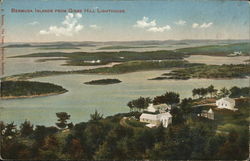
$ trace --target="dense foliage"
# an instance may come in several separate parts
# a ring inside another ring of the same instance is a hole
[[[194,88],[192,91],[193,97],[196,97],[198,95],[199,98],[203,98],[207,96],[209,93],[211,99],[213,97],[219,98],[226,97],[234,98],[241,97],[250,97],[250,87],[244,87],[240,88],[235,86],[229,89],[228,89],[224,87],[219,90],[214,88],[213,84],[206,88]]]
[[[181,79],[186,78],[184,79],[193,78],[206,78],[210,79],[219,78],[245,78],[246,76],[250,76],[250,65],[248,64],[242,64],[234,65],[230,64],[232,65],[203,65],[191,67],[190,68],[178,69],[174,70],[169,73],[163,74],[164,77],[165,75],[165,79]]]
[[[87,82],[83,83],[85,84],[94,85],[103,85],[114,84],[122,82],[118,79],[100,79],[98,80],[94,80]]]
[[[65,126],[58,128],[39,125],[34,126],[27,120],[21,124],[19,130],[14,123],[8,123],[0,122],[1,144],[1,154],[3,158],[14,159],[75,159],[98,160],[102,159],[111,160],[127,160],[131,159],[150,160],[222,160],[232,159],[235,160],[243,160],[247,158],[249,153],[249,143],[248,130],[249,120],[250,98],[237,98],[237,105],[238,111],[234,112],[227,110],[222,110],[214,109],[215,115],[215,120],[211,120],[197,116],[198,111],[202,111],[202,106],[198,107],[194,106],[197,102],[202,101],[201,98],[197,99],[186,98],[181,101],[178,106],[173,106],[170,112],[173,117],[173,123],[166,128],[161,127],[155,128],[147,128],[144,123],[139,122],[138,119],[141,113],[137,112],[133,112],[115,115],[104,118],[101,114],[96,111],[90,117],[89,121],[76,124],[69,127],[65,128],[70,117],[66,112],[56,113],[59,123],[64,122]],[[238,90],[244,93],[246,89],[244,88],[234,87],[230,90],[237,91],[230,94],[239,94]],[[210,85],[208,89],[213,89]]]
[[[49,76],[55,75],[72,74],[90,74],[88,73],[94,74],[121,74],[131,72],[160,69],[181,68],[185,68],[202,65],[203,64],[193,63],[188,63],[187,61],[177,60],[168,60],[164,61],[158,60],[160,61],[131,61],[125,62],[121,64],[117,64],[111,67],[101,67],[93,69],[85,70],[65,71],[41,71],[30,73],[25,73],[9,76],[2,78],[4,80],[25,80],[33,78]]]
[[[250,97],[250,87],[244,87],[240,88],[235,86],[231,88],[230,91],[230,97],[234,98],[239,97]]]
[[[62,93],[67,92],[67,90],[60,86],[49,83],[36,82],[26,81],[2,81],[1,84],[1,97],[9,97],[14,96],[12,97],[30,96],[34,96],[55,93]]]
[[[111,67],[104,67],[83,71],[83,73],[94,73],[99,74],[97,73],[106,74],[119,74],[133,72],[140,71],[153,70],[160,69],[179,68],[186,68],[195,66],[199,66],[202,64],[194,63],[190,63],[186,61],[176,60],[167,60],[165,61],[135,61],[123,62],[125,63],[115,65]]]
[[[57,52],[39,53],[35,53],[26,55],[16,56],[14,56],[18,58],[23,57],[39,57],[50,58],[57,57],[67,58],[67,65],[77,65],[75,66],[82,65],[96,65],[107,64],[113,62],[123,62],[141,60],[156,60],[177,59],[181,59],[186,55],[181,53],[176,54],[176,52],[172,51],[166,51],[161,50],[163,51],[153,51],[139,52],[129,51],[109,52],[74,52],[70,53],[64,52]],[[94,60],[100,60],[100,62],[96,63],[89,63],[89,61],[93,61]]]
[[[67,121],[68,120],[70,119],[70,115],[69,115],[65,112],[58,112],[60,113],[56,113],[56,115],[58,118],[58,122],[56,124],[59,128],[63,129],[67,127],[70,128],[74,127],[73,126],[73,124],[71,123],[68,124]]]
[[[206,55],[222,56],[226,56],[233,53],[233,52],[237,51],[241,51],[243,55],[250,55],[250,43],[248,42],[244,42],[246,43],[239,43],[223,45],[210,45],[206,46],[192,47],[187,48],[177,49],[177,51],[182,53],[183,52],[189,54]]]
[[[130,109],[130,111],[136,110],[140,111],[146,109],[152,101],[149,97],[143,98],[145,97],[139,97],[139,98],[128,102],[127,105]]]
[[[179,95],[178,93],[172,92],[166,92],[166,93],[160,96],[156,96],[153,100],[153,102],[155,105],[160,104],[166,104],[171,105],[179,103],[180,100]]]

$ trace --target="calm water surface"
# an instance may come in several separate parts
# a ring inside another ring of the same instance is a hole
[[[55,123],[56,119],[55,113],[64,111],[69,113],[71,115],[71,119],[74,123],[88,120],[90,114],[97,110],[106,116],[121,112],[128,112],[129,108],[126,106],[127,102],[140,96],[147,97],[153,97],[162,94],[166,91],[174,91],[180,93],[181,97],[191,97],[192,93],[191,92],[193,88],[206,87],[212,83],[217,88],[237,86],[243,87],[248,85],[248,79],[218,80],[195,79],[187,80],[146,80],[157,76],[168,71],[151,71],[149,72],[140,72],[118,75],[74,75],[69,75],[55,76],[44,78],[32,79],[36,81],[49,82],[60,85],[70,91],[60,95],[25,99],[3,100],[1,102],[1,120],[8,122],[15,121],[18,125],[26,119],[30,120],[35,124],[53,125]],[[101,79],[104,78],[115,78],[120,79],[123,83],[108,85],[85,85],[84,82],[96,79]]]
[[[71,120],[75,123],[89,120],[88,119],[90,114],[97,110],[106,116],[115,114],[121,112],[127,112],[130,110],[126,105],[128,101],[135,99],[141,96],[146,97],[153,97],[162,94],[167,91],[174,91],[180,93],[181,98],[187,97],[191,97],[193,88],[206,87],[212,84],[217,88],[237,86],[241,87],[248,86],[250,80],[246,79],[218,80],[197,79],[185,80],[148,80],[148,79],[160,76],[160,75],[170,71],[165,71],[155,71],[139,72],[117,75],[64,75],[33,79],[34,81],[38,81],[54,83],[60,85],[69,90],[69,92],[59,95],[44,97],[22,99],[0,100],[0,120],[7,122],[13,121],[17,124],[22,123],[26,118],[35,124],[48,125],[54,125],[57,119],[55,113],[64,111],[69,113],[71,116]],[[48,52],[50,51],[39,50],[32,48],[12,49],[6,49],[5,70],[5,76],[10,75],[37,71],[46,70],[73,70],[93,68],[94,67],[84,67],[62,66],[65,62],[64,60],[43,62],[36,62],[37,58],[9,58],[7,57],[32,53],[37,52]],[[226,57],[192,56],[186,59],[191,62],[197,62],[211,64],[236,64],[240,63],[249,58],[245,57]],[[104,78],[116,78],[121,80],[122,82],[118,84],[106,85],[85,85],[84,82]],[[80,50],[65,50],[67,52],[78,51]],[[97,49],[88,48],[89,51],[94,51]]]

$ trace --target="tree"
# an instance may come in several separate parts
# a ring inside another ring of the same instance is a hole
[[[190,98],[185,98],[181,101],[180,105],[180,109],[181,109],[183,114],[186,115],[188,115],[193,112],[192,103],[192,99]]]
[[[208,89],[206,88],[201,88],[201,93],[202,97],[205,97],[208,93]]]
[[[90,114],[90,118],[92,118],[89,120],[93,121],[97,121],[103,119],[103,115],[102,115],[98,112],[97,111],[96,109],[94,114]]]
[[[11,137],[15,136],[17,132],[16,125],[15,126],[13,121],[12,123],[6,125],[5,132],[4,131],[4,136]]]
[[[239,155],[241,147],[240,146],[238,142],[239,135],[240,134],[235,131],[236,130],[231,130],[228,135],[228,137],[225,143],[221,146],[220,147],[218,152],[218,156],[220,157],[220,159],[228,160],[227,159],[241,160],[245,158],[240,158],[243,156]],[[246,141],[249,139],[244,140]]]
[[[130,111],[133,111],[134,107],[133,103],[131,102],[133,101],[129,101],[127,104],[127,105],[130,109]]]
[[[170,113],[172,116],[172,120],[173,124],[179,124],[184,122],[184,120],[182,112],[179,108],[175,107],[173,108],[171,108]]]
[[[206,156],[206,158],[217,159],[218,159],[216,155],[221,145],[223,145],[225,141],[225,137],[221,135],[217,135],[209,137],[205,147],[204,149]]]
[[[162,104],[166,102],[165,100],[165,96],[163,95],[159,96],[156,96],[153,101],[153,104],[157,105],[158,104]]]
[[[33,125],[31,125],[30,121],[25,120],[25,122],[20,125],[20,130],[21,136],[28,136],[33,133]]]
[[[51,149],[55,150],[58,149],[59,145],[59,143],[57,139],[54,135],[51,135],[47,136],[44,140],[44,144],[42,148],[44,149],[48,149],[53,150]]]
[[[180,100],[179,95],[178,93],[172,92],[166,92],[165,94],[160,96],[156,96],[153,101],[154,104],[160,104],[164,103],[173,106],[171,105],[175,104],[179,103]]]
[[[215,89],[213,85],[211,85],[207,88],[207,92],[211,95],[210,96],[212,99],[213,95],[215,95],[217,91],[217,89]]]
[[[221,89],[220,90],[220,97],[225,97],[229,95],[230,94],[229,90],[224,87]]]
[[[44,139],[46,135],[46,127],[42,125],[43,126],[37,125],[34,131],[34,139],[35,139],[37,144],[39,145],[43,143],[44,141]]]
[[[195,87],[192,91],[193,98],[194,97],[197,95],[198,95],[198,91]]]
[[[210,87],[206,88],[197,88],[196,90],[196,88],[192,90],[193,97],[195,97],[197,94],[199,98],[204,97],[209,93],[209,89],[212,90],[213,90],[213,86],[211,85]]]
[[[174,92],[166,92],[165,96],[167,99],[166,100],[166,104],[167,104],[171,105],[176,104],[180,102],[179,94]]]
[[[56,113],[57,118],[58,116],[58,121],[60,122],[56,123],[57,126],[62,129],[66,128],[68,124],[67,125],[67,120],[71,119],[70,118],[70,114],[69,116],[66,112],[58,112],[60,113]]]
[[[1,137],[4,133],[5,127],[6,127],[3,121],[0,121],[0,135]]]
[[[127,106],[131,109],[133,110],[135,108],[139,110],[140,111],[143,109],[147,108],[150,102],[152,102],[152,101],[149,97],[143,98],[145,97],[140,97],[137,99],[133,100],[129,102],[128,102]]]
[[[74,139],[76,138],[72,139],[70,146],[70,150],[69,153],[71,157],[71,158],[79,160],[77,159],[84,159],[84,150],[82,145],[81,144],[79,139]]]

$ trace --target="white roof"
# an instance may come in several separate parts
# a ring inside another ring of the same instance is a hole
[[[157,115],[158,114],[151,114],[143,113],[140,117],[140,119],[143,118],[151,120],[158,120]]]
[[[166,109],[171,108],[166,104],[160,104],[158,105],[154,105],[154,108],[159,109]]]
[[[145,118],[145,119],[154,120],[161,120],[163,118],[169,118],[173,116],[168,112],[164,112],[166,113],[155,114],[151,114],[143,113],[140,117],[140,119]]]
[[[226,97],[220,99],[217,101],[225,101],[231,103],[233,103],[234,105],[235,101],[236,100]]]
[[[159,119],[164,118],[171,118],[173,116],[168,112],[164,113],[158,114],[158,118],[161,118]]]
[[[156,112],[156,110],[153,104],[149,104],[148,109],[147,107],[147,111],[152,112]]]
[[[157,126],[154,124],[146,124],[146,126],[150,128],[155,127]]]
[[[171,108],[169,107],[171,106],[169,106],[165,104],[161,104],[157,105],[149,104],[148,108],[147,106],[147,111],[152,112],[156,112],[158,110],[164,110],[164,111]]]
[[[213,113],[213,110],[210,108],[208,112],[209,113]]]

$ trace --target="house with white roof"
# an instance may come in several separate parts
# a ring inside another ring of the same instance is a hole
[[[156,112],[157,111],[162,112],[166,112],[166,111],[171,109],[171,107],[166,104],[161,104],[157,105],[149,104],[148,108],[147,109],[148,112]]]
[[[169,109],[169,106],[165,105],[166,104],[157,105],[149,104],[149,105],[146,112],[142,113],[142,115],[140,117],[140,122],[142,122],[149,123],[145,126],[152,128],[152,127],[156,127],[160,125],[161,123],[165,128],[169,127],[167,126],[172,123],[172,115],[168,112],[165,111]]]
[[[223,97],[225,98],[222,98],[216,101],[216,104],[219,109],[226,109],[235,111],[239,109],[233,107],[235,107],[235,100],[227,97]]]
[[[201,114],[198,114],[198,116],[208,118],[206,119],[214,120],[214,113],[212,109],[211,108],[207,111],[208,110],[202,110]]]
[[[161,123],[163,126],[163,127],[167,128],[170,123],[171,125],[172,121],[172,115],[168,112],[164,112],[166,113],[153,114],[147,113],[143,113],[140,117],[140,122],[150,123],[145,126],[147,126],[151,128],[152,127],[156,127],[160,125]]]

